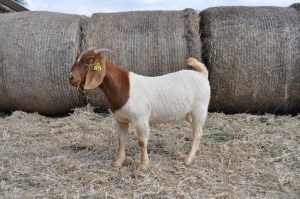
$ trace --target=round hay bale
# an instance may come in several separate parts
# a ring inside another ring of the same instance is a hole
[[[204,63],[208,66],[210,73],[210,80],[212,92],[212,96],[210,106],[210,111],[221,111],[227,113],[249,112],[254,113],[264,113],[264,112],[281,114],[296,113],[300,113],[300,16],[296,9],[292,7],[285,8],[271,7],[217,7],[204,10],[200,13],[201,21],[200,27],[201,31],[201,37]]]
[[[107,48],[113,51],[113,53],[105,53],[105,56],[114,63],[127,70],[140,74],[150,76],[155,76],[189,68],[186,64],[187,57],[192,56],[201,60],[201,47],[199,37],[199,17],[197,11],[190,9],[186,9],[182,11],[141,11],[114,13],[95,13],[90,19],[85,34],[85,42],[86,48],[94,46],[101,48]],[[87,91],[88,100],[92,105],[101,109],[106,105],[104,98],[99,90]]]
[[[299,11],[300,11],[300,3],[295,3],[290,6],[290,7],[294,8]]]
[[[21,110],[32,112],[37,112],[47,115],[54,115],[65,114],[75,107],[83,105],[84,101],[82,94],[78,94],[78,91],[67,83],[70,67],[73,63],[81,45],[81,23],[86,19],[80,16],[45,12],[23,12],[17,13],[1,14],[0,21],[0,91],[1,95],[0,102],[0,112],[4,111]]]

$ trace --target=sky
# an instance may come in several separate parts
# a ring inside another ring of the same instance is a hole
[[[48,11],[65,13],[83,15],[90,16],[94,13],[101,12],[122,12],[126,11],[147,10],[182,10],[186,8],[192,8],[200,11],[205,9],[209,7],[224,6],[271,6],[286,7],[291,5],[297,2],[297,0],[26,0],[27,4],[25,7],[32,11]]]

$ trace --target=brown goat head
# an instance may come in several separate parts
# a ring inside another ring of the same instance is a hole
[[[84,85],[84,89],[93,89],[99,86],[102,82],[105,76],[106,72],[106,61],[105,57],[101,55],[101,52],[107,51],[111,52],[110,50],[106,49],[97,49],[93,47],[92,47],[80,53],[80,54],[73,65],[72,65],[69,79],[69,83],[73,86],[77,86]]]

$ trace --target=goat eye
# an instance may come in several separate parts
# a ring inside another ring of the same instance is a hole
[[[83,65],[88,66],[93,63],[93,60],[88,60],[83,63],[85,64]]]
[[[86,61],[83,63],[85,67],[86,67],[93,63],[92,61]]]

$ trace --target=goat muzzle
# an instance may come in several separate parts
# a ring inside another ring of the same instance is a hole
[[[76,81],[76,80],[72,74],[70,74],[69,79],[69,83],[73,86],[79,86],[80,85],[80,81]]]

